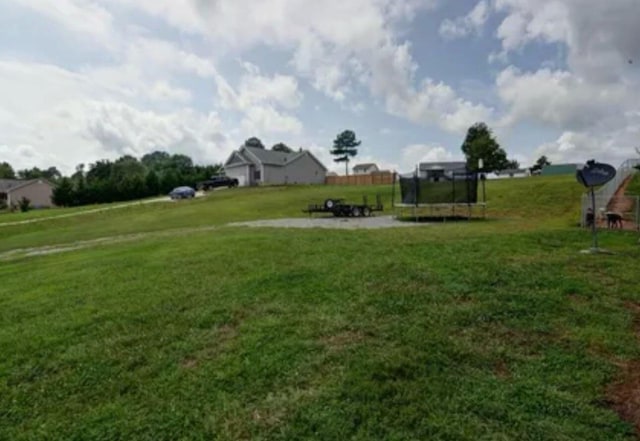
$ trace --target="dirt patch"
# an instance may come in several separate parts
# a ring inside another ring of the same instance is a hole
[[[636,431],[636,435],[640,437],[640,361],[634,361],[626,364],[623,369],[623,372],[617,381],[608,387],[607,392],[607,397],[612,407],[618,414],[623,419],[634,425]]]
[[[183,359],[180,363],[181,368],[192,369],[197,368],[202,360],[208,360],[216,358],[227,346],[230,342],[236,338],[238,334],[238,324],[224,324],[217,328],[216,328],[211,337],[211,341],[195,353]]]
[[[259,227],[282,228],[299,228],[303,229],[308,228],[335,229],[376,229],[402,227],[426,226],[431,224],[425,223],[418,223],[402,221],[398,220],[391,216],[375,216],[377,217],[357,218],[315,217],[301,218],[290,218],[241,222],[228,224],[227,226],[239,227]]]
[[[606,397],[611,407],[615,410],[622,419],[634,425],[636,431],[636,435],[640,438],[640,360],[633,360],[628,362],[616,363],[620,368],[621,372],[617,378],[607,389]],[[625,306],[634,314],[633,327],[639,342],[640,342],[640,305],[633,302],[627,302]]]
[[[497,378],[505,380],[511,378],[511,372],[507,364],[504,360],[500,360],[495,364],[494,369],[494,373]]]
[[[349,330],[340,333],[328,336],[322,337],[320,340],[323,345],[331,352],[338,352],[343,350],[350,346],[360,343],[365,339],[364,333],[357,331],[353,331]]]
[[[181,367],[185,369],[192,369],[198,366],[198,361],[194,358],[188,357],[181,362]]]

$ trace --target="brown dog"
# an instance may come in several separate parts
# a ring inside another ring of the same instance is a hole
[[[607,226],[609,228],[622,228],[623,226],[623,218],[621,214],[620,213],[612,212],[606,212]]]

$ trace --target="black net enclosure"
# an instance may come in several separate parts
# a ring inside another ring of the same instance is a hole
[[[458,170],[447,173],[442,173],[425,177],[416,175],[409,177],[400,177],[399,179],[402,204],[411,205],[452,204],[474,204],[478,202],[478,174],[465,170]]]

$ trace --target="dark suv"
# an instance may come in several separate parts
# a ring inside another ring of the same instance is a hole
[[[216,188],[221,187],[226,187],[231,188],[236,187],[240,184],[237,179],[224,176],[212,176],[210,179],[199,183],[198,186],[199,189],[205,191]]]

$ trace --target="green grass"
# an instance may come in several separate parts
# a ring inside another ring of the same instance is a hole
[[[46,225],[40,222],[21,225],[5,226],[0,225],[0,252],[16,248],[50,245],[117,235],[185,228],[195,228],[256,219],[307,216],[301,212],[311,203],[322,203],[327,197],[342,198],[358,203],[367,194],[370,203],[374,203],[376,194],[381,193],[386,210],[391,213],[392,186],[365,187],[292,186],[242,189],[217,191],[204,198],[186,201],[148,204],[66,218],[47,220]],[[544,178],[520,179],[487,182],[488,216],[495,219],[513,219],[519,228],[537,227],[542,219],[546,224],[564,227],[577,223],[579,218],[579,199],[582,189],[575,181],[562,176]]]
[[[640,195],[640,172],[636,172],[631,182],[627,188],[625,194],[627,195],[631,195],[636,196]]]
[[[618,253],[611,256],[580,255],[577,251],[590,243],[588,233],[571,227],[580,189],[558,177],[490,184],[491,220],[374,231],[338,231],[228,228],[153,237],[48,256],[20,257],[0,263],[0,440],[214,440],[261,439],[286,440],[320,439],[335,440],[631,440],[634,431],[606,405],[605,388],[618,375],[620,363],[640,357],[629,303],[640,302],[636,270],[640,252],[631,233],[602,232],[602,244]],[[125,209],[94,218],[90,215],[38,224],[38,229],[10,230],[0,245],[58,243],[76,238],[66,229],[75,229],[80,238],[226,223],[235,220],[299,215],[300,206],[329,195],[355,198],[368,188],[304,188],[222,191],[200,201]],[[538,194],[541,187],[555,194]]]

